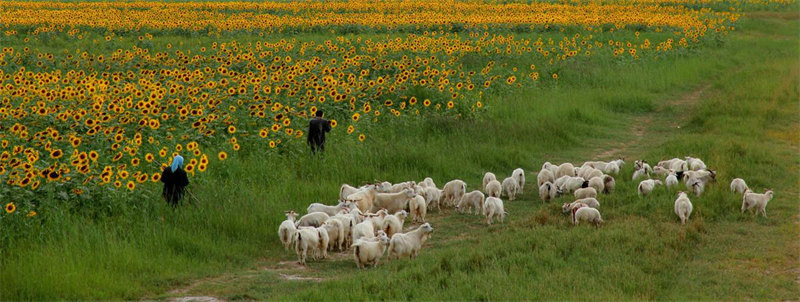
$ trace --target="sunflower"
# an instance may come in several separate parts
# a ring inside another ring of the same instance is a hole
[[[228,132],[232,134],[236,132],[236,127],[232,125],[230,125],[227,129]]]
[[[63,154],[62,150],[58,149],[54,149],[56,150],[51,151],[50,156],[51,158],[56,159],[60,158],[64,155]]]
[[[558,74],[557,73],[553,73],[552,76],[553,79],[558,79]]]
[[[335,128],[338,124],[339,123],[335,120],[331,120],[330,123],[331,127]]]
[[[429,99],[425,99],[423,102],[424,106],[427,107],[431,105],[431,101]]]
[[[347,134],[349,134],[353,133],[354,129],[354,126],[353,125],[349,125],[347,129]]]
[[[352,120],[355,122],[357,122],[359,120],[360,116],[360,114],[358,113],[354,113],[352,116]]]
[[[135,185],[134,181],[128,181],[126,185],[127,189],[131,191],[133,191],[134,190],[136,185]]]
[[[275,148],[276,146],[276,142],[274,141],[270,141],[269,143],[269,147],[271,148]]]
[[[154,182],[158,182],[161,178],[161,174],[157,173],[154,173],[151,177],[151,181]]]
[[[240,150],[240,146],[237,142],[237,144],[233,144],[233,149],[234,151],[238,151]]]
[[[450,109],[454,107],[454,102],[452,101],[448,101],[447,106],[448,109]]]
[[[226,152],[222,151],[220,153],[219,151],[218,157],[220,160],[224,160],[227,159],[228,156]]]
[[[26,213],[26,217],[33,217],[37,215],[37,212],[35,211],[30,211],[27,215]]]
[[[363,134],[360,134],[358,137],[359,141],[363,142],[366,138],[367,137]]]
[[[5,211],[9,214],[13,213],[16,209],[16,205],[12,202],[8,203],[7,203],[5,207]]]

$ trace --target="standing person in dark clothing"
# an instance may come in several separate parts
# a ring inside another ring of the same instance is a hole
[[[324,151],[325,137],[325,133],[331,130],[331,122],[322,118],[323,114],[322,110],[317,110],[314,117],[309,121],[308,137],[307,141],[311,148],[312,153],[315,153],[316,150]]]
[[[178,205],[178,203],[185,193],[185,188],[189,183],[189,181],[186,173],[182,168],[183,162],[184,160],[182,156],[176,155],[173,160],[171,166],[163,169],[161,180],[164,184],[162,195],[169,204],[174,208]]]

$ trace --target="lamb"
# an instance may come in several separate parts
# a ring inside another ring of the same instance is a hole
[[[594,198],[586,198],[584,199],[579,199],[574,201],[570,203],[566,203],[562,204],[562,212],[565,213],[569,213],[576,209],[582,205],[584,205],[593,208],[599,208],[600,204],[598,200]]]
[[[516,179],[518,186],[518,192],[522,194],[523,192],[524,194],[524,186],[526,181],[525,178],[525,174],[523,169],[519,168],[518,168],[514,170],[513,169],[512,176],[515,180]]]
[[[597,196],[597,191],[595,188],[589,187],[585,187],[587,188],[582,188],[575,190],[574,194],[576,199],[591,198],[596,198]]]
[[[328,247],[331,251],[335,248],[340,251],[343,249],[345,240],[345,230],[343,225],[341,221],[337,219],[330,219],[324,223],[322,227],[326,230],[330,243]]]
[[[614,177],[610,176],[611,175],[607,175],[603,177],[604,183],[604,190],[603,192],[607,194],[612,193],[615,187],[615,181]]]
[[[638,186],[638,191],[640,196],[645,196],[652,192],[656,185],[661,185],[663,184],[660,180],[646,179],[648,180],[641,181]]]
[[[317,228],[309,227],[303,227],[298,229],[295,233],[295,250],[298,256],[299,263],[305,266],[307,254],[309,250],[315,251],[319,248],[322,242],[322,236]]]
[[[286,211],[285,214],[287,219],[280,224],[278,232],[281,241],[287,251],[294,238],[294,233],[296,232],[295,221],[298,215],[295,211]]]
[[[434,182],[431,177],[427,177],[417,185],[428,188],[437,188]]]
[[[329,206],[324,204],[318,203],[312,203],[307,209],[307,213],[322,212],[328,214],[329,216],[333,216],[337,214],[340,210],[345,209],[349,209],[355,205],[354,203],[345,201],[344,202],[340,201],[336,206]]]
[[[496,175],[491,172],[486,172],[483,178],[482,187],[485,191],[488,183],[494,180],[495,181],[497,180]]]
[[[701,159],[688,156],[685,157],[689,170],[695,170],[693,171],[703,170],[707,169],[707,168],[705,164]]]
[[[584,220],[597,226],[603,223],[600,213],[597,209],[593,208],[586,206],[588,207],[581,207],[576,210],[573,215],[573,224],[577,226],[580,220]]]
[[[685,224],[688,220],[692,212],[693,207],[686,193],[682,192],[679,192],[678,197],[675,201],[674,206],[674,211],[681,221],[682,224]]]
[[[372,264],[373,268],[377,266],[380,259],[383,255],[389,243],[389,239],[386,234],[381,233],[375,241],[365,240],[360,240],[352,245],[353,248],[354,258],[359,268],[363,269],[366,264]]]
[[[387,215],[383,221],[382,230],[390,237],[396,233],[402,231],[403,225],[405,219],[408,215],[406,211],[402,210],[397,212],[393,215]]]
[[[550,170],[546,169],[541,169],[537,176],[537,184],[540,186],[544,184],[546,182],[554,182],[555,180],[554,174]]]
[[[487,225],[491,225],[492,221],[493,221],[494,217],[498,217],[499,222],[502,223],[506,214],[508,214],[504,210],[503,203],[501,199],[494,197],[488,197],[485,201],[482,210],[484,216],[485,214],[487,221]]]
[[[555,174],[555,178],[559,178],[565,175],[572,176],[577,176],[576,174],[575,167],[570,163],[564,163],[557,167],[558,168]]]
[[[483,193],[475,189],[474,191],[464,194],[456,207],[456,211],[462,212],[469,207],[469,212],[471,215],[474,208],[475,214],[479,214],[484,202],[485,196]]]
[[[427,206],[425,198],[421,195],[417,195],[417,196],[413,198],[409,201],[409,205],[410,215],[412,218],[412,222],[425,222],[425,218],[427,211]]]
[[[352,242],[354,243],[363,238],[374,238],[375,228],[372,222],[366,220],[356,225],[352,229]]]
[[[739,178],[734,178],[736,179],[733,179],[730,185],[731,192],[739,193],[742,194],[749,189],[747,185],[743,179]]]
[[[553,184],[549,182],[545,182],[544,184],[540,186],[539,191],[539,195],[542,200],[546,202],[550,200],[554,199],[559,195],[561,194],[561,191]],[[498,196],[490,196],[493,197],[500,197]]]
[[[305,226],[315,227],[315,228],[320,226],[326,222],[330,217],[328,214],[321,212],[313,212],[315,213],[310,213],[303,216],[294,224],[297,228]]]
[[[605,192],[605,184],[604,177],[600,177],[596,176],[589,179],[588,186],[589,187],[593,188],[598,192]]]
[[[767,190],[764,194],[755,193],[749,189],[744,192],[743,197],[743,201],[741,209],[742,214],[745,210],[749,210],[757,206],[756,213],[760,212],[765,219],[767,217],[765,209],[768,202],[772,199],[774,194],[772,190]]]
[[[565,181],[564,181],[562,186],[560,188],[561,191],[565,193],[571,193],[580,188],[587,187],[588,187],[588,181],[587,181],[581,177],[570,177]]]
[[[675,172],[670,172],[665,179],[665,184],[667,188],[670,188],[678,185],[679,183],[678,179]]]
[[[460,201],[461,197],[466,193],[466,184],[464,181],[456,179],[449,182],[445,184],[440,201],[440,202],[450,206],[454,206],[457,201]]]
[[[512,177],[508,177],[503,180],[502,185],[503,190],[508,197],[509,197],[509,201],[513,201],[517,192],[519,189],[517,181]]]
[[[375,194],[373,205],[371,209],[374,212],[378,210],[383,208],[390,212],[394,212],[406,209],[408,207],[408,203],[410,199],[415,197],[417,195],[410,189],[404,189],[403,191],[395,193],[381,193]]]
[[[411,232],[394,234],[391,238],[387,254],[387,259],[392,259],[393,256],[399,259],[402,257],[408,256],[412,258],[416,257],[422,246],[434,230],[429,223],[425,223]]]
[[[486,185],[485,190],[486,195],[492,197],[500,197],[502,190],[502,186],[500,182],[496,180],[492,180]]]

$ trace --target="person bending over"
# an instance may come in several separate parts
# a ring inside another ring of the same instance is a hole
[[[315,150],[324,151],[325,141],[325,133],[331,130],[331,122],[322,118],[323,114],[322,110],[317,110],[314,117],[309,122],[308,136],[307,141],[311,148],[312,153],[317,152]]]

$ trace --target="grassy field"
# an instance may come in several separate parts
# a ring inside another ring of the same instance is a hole
[[[3,247],[0,297],[4,300],[99,299],[136,299],[207,295],[227,299],[300,300],[344,299],[359,300],[587,300],[797,300],[799,278],[798,171],[800,167],[799,58],[800,13],[794,12],[750,13],[724,43],[657,60],[626,63],[590,60],[564,70],[558,84],[525,88],[487,97],[487,112],[472,119],[438,118],[390,121],[371,131],[367,143],[359,143],[338,129],[329,138],[329,149],[321,158],[305,153],[283,153],[277,158],[240,152],[190,187],[200,203],[173,211],[160,203],[155,192],[139,206],[99,220],[67,211],[38,227],[59,229]],[[470,190],[478,188],[484,172],[491,171],[503,179],[516,167],[525,168],[529,182],[521,199],[505,204],[510,215],[505,223],[487,227],[480,217],[445,210],[427,215],[436,230],[416,260],[385,261],[376,269],[358,270],[348,252],[298,268],[295,254],[284,251],[275,233],[286,209],[303,212],[310,202],[332,202],[341,183],[357,184],[377,179],[395,182],[432,177],[439,186],[454,178],[466,180]],[[617,180],[617,192],[600,198],[603,227],[571,226],[560,212],[561,202],[571,201],[568,196],[547,204],[539,201],[533,179],[544,161],[581,163],[591,159],[608,160],[625,155],[626,164]],[[671,209],[676,193],[660,188],[647,198],[638,198],[631,177],[633,159],[657,160],[688,155],[699,157],[718,172],[717,180],[702,197],[691,197],[695,209],[689,224],[682,227]],[[743,177],[756,192],[771,187],[777,194],[767,207],[767,219],[740,213],[741,198],[727,190],[733,177]]]

